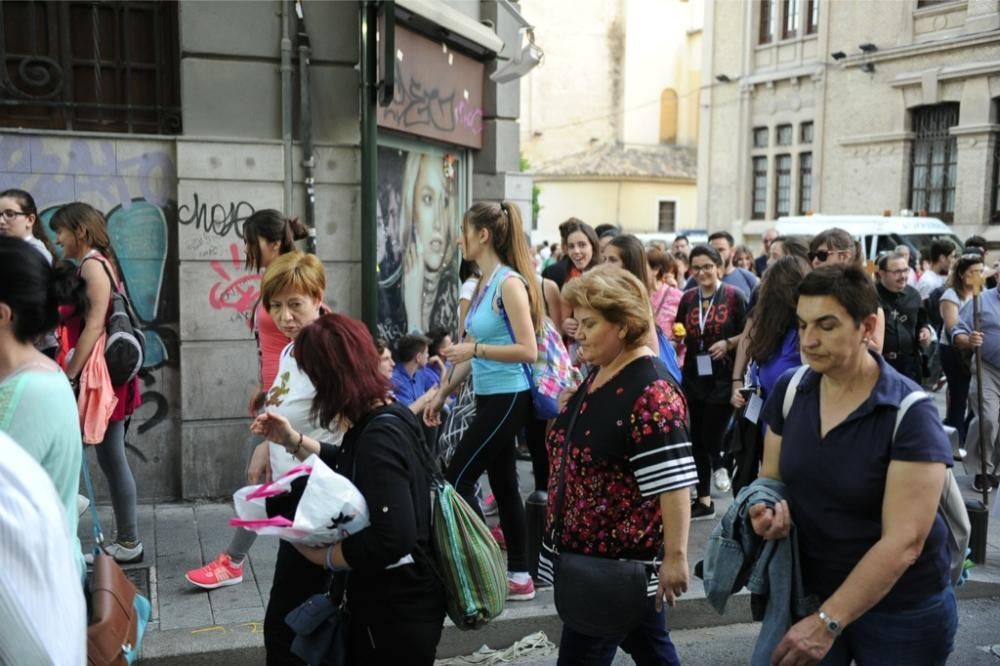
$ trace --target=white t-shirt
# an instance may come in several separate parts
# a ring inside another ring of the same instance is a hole
[[[51,254],[41,241],[33,236],[30,235],[24,238],[25,241],[43,256],[51,266],[53,262],[53,258]]]
[[[86,611],[82,584],[63,508],[50,478],[34,459],[9,437],[0,431],[0,583],[0,664],[86,664]]]
[[[938,275],[935,271],[928,270],[922,274],[915,287],[920,295],[921,299],[927,299],[932,291],[944,285],[947,276]]]
[[[288,419],[294,429],[315,440],[340,446],[343,436],[342,430],[332,431],[314,424],[310,418],[310,411],[315,393],[315,389],[308,377],[299,367],[292,354],[294,342],[288,344],[281,353],[278,370],[273,384],[268,392],[264,405],[265,410],[274,412]],[[277,478],[302,462],[280,445],[269,441],[271,472],[272,480]]]
[[[959,310],[972,298],[971,294],[962,301],[954,289],[950,288],[943,292],[940,301],[943,302],[947,301],[955,304]],[[944,331],[939,337],[939,344],[944,345],[951,345],[951,331]]]

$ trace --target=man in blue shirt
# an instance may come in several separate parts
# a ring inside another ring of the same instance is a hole
[[[959,349],[981,348],[983,361],[982,391],[983,397],[983,414],[977,413],[977,400],[969,400],[975,416],[969,427],[966,443],[969,457],[966,461],[966,466],[974,472],[973,487],[978,493],[985,489],[995,489],[999,487],[1000,450],[997,446],[1000,416],[1000,294],[995,287],[982,293],[980,297],[980,330],[974,330],[972,301],[967,302],[960,310],[959,321],[952,330],[953,342]],[[975,396],[980,388],[973,372],[969,390],[971,396]],[[980,456],[986,457],[986,479],[981,475],[982,465]],[[985,441],[980,440],[980,419],[982,419]]]
[[[427,365],[429,340],[421,335],[406,335],[397,342],[397,363],[393,370],[392,379],[396,400],[407,406],[416,414],[421,414],[426,406],[434,399],[438,388],[429,375],[421,370]]]

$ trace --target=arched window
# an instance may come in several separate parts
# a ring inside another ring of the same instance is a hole
[[[660,143],[675,143],[677,138],[678,95],[674,89],[668,88],[662,91],[660,103],[660,122],[659,139]]]

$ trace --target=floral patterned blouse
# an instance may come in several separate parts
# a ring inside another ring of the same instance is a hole
[[[697,484],[697,475],[690,442],[687,409],[683,394],[659,362],[650,356],[634,360],[600,388],[590,391],[596,372],[580,388],[552,426],[547,441],[551,471],[549,485],[545,536],[539,563],[540,579],[551,583],[555,550],[551,541],[562,466],[567,465],[559,550],[603,557],[651,560],[658,555],[663,536],[658,495]],[[566,431],[575,410],[580,409],[571,434]]]

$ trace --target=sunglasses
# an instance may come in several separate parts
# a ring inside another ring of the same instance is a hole
[[[833,255],[843,254],[847,251],[837,250],[821,250],[814,252],[809,252],[807,255],[810,261],[818,260],[822,262],[826,262],[832,254]]]

